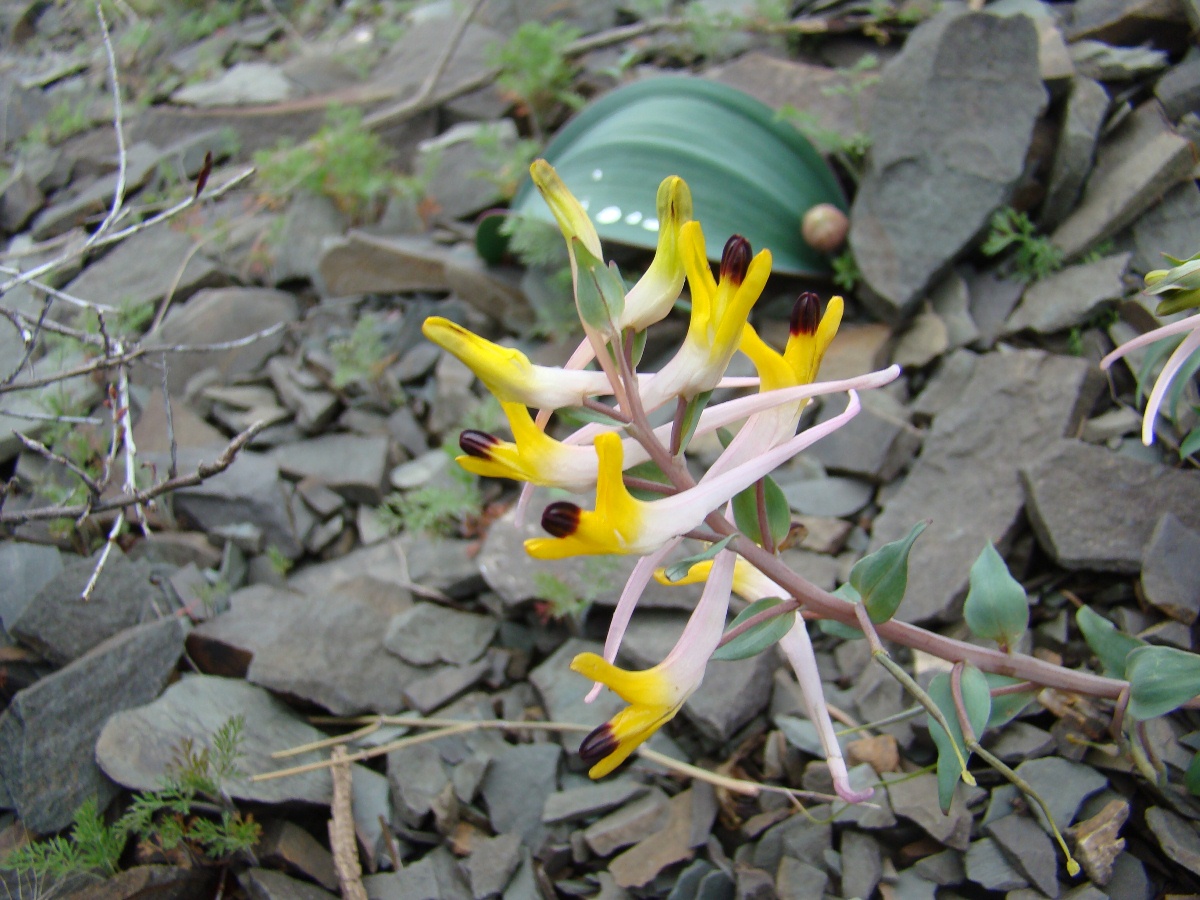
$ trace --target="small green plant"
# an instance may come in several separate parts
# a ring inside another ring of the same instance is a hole
[[[269,200],[283,204],[297,188],[328,197],[343,213],[360,222],[390,195],[420,192],[421,185],[390,170],[391,153],[376,134],[362,126],[361,113],[351,108],[329,110],[326,124],[309,140],[298,146],[284,140],[273,149],[254,154],[261,186]]]
[[[854,131],[848,135],[823,126],[815,113],[786,104],[780,108],[779,115],[789,121],[824,154],[837,160],[848,175],[857,182],[861,180],[871,142],[866,130],[865,116],[861,100],[862,94],[879,81],[880,75],[875,71],[879,66],[879,57],[869,53],[864,55],[853,65],[835,70],[841,77],[840,82],[822,87],[820,92],[826,97],[841,96],[849,97],[855,124]]]
[[[92,124],[90,98],[83,96],[64,96],[49,108],[41,121],[31,128],[22,140],[22,145],[57,145],[71,137],[84,131]]]
[[[833,273],[833,281],[838,287],[847,292],[853,292],[861,280],[862,276],[856,260],[851,250],[847,249],[832,259]]]
[[[165,8],[169,30],[181,44],[189,44],[199,41],[222,28],[228,27],[241,19],[245,12],[244,3],[239,0],[232,2],[218,2],[218,0],[207,0],[207,2],[181,4],[176,2],[166,2]]]
[[[378,382],[387,366],[393,360],[380,331],[378,317],[369,313],[360,317],[348,337],[331,341],[329,349],[335,363],[335,369],[331,377],[331,385],[340,391],[354,384],[373,384]]]
[[[262,829],[249,815],[243,816],[228,799],[222,783],[241,774],[237,766],[244,734],[244,718],[238,715],[226,721],[213,736],[210,746],[199,748],[190,739],[184,742],[160,789],[135,795],[125,813],[113,823],[107,824],[94,799],[84,802],[74,815],[70,834],[32,843],[9,854],[2,867],[30,877],[39,882],[102,878],[116,874],[129,837],[136,836],[144,845],[167,852],[182,846],[217,863],[253,847]]]
[[[584,562],[579,588],[575,589],[553,573],[540,572],[535,575],[535,586],[538,598],[535,608],[539,617],[545,621],[570,620],[579,621],[591,605],[602,595],[612,589],[616,572],[614,559],[590,558]]]
[[[523,179],[527,176],[530,162],[538,155],[541,145],[537,140],[519,139],[510,145],[502,141],[499,127],[488,127],[480,130],[475,137],[474,142],[482,163],[481,169],[474,174],[494,184],[504,199],[511,200]]]
[[[1063,267],[1064,260],[1062,251],[1045,236],[1037,234],[1035,227],[1027,214],[1006,206],[993,215],[990,232],[981,248],[986,256],[996,256],[1011,248],[1014,252],[1012,263],[1021,275],[1031,280],[1041,279]]]
[[[460,522],[480,511],[482,498],[476,477],[456,469],[453,473],[453,480],[448,484],[427,485],[409,492],[394,492],[386,497],[376,512],[380,522],[394,535],[403,531],[447,535],[453,534]]]
[[[491,63],[500,69],[497,84],[523,107],[529,117],[535,136],[539,138],[544,134],[548,120],[560,105],[574,109],[583,105],[583,99],[573,88],[575,69],[566,56],[566,47],[580,36],[580,30],[561,22],[542,23],[530,21],[522,24],[507,41],[492,50]]]
[[[294,561],[288,558],[279,547],[272,545],[266,548],[266,556],[269,564],[273,572],[282,577],[286,576],[290,572],[294,565]]]

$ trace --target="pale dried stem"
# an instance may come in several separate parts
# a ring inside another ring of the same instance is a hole
[[[332,750],[332,791],[331,814],[328,829],[334,865],[337,874],[343,900],[367,900],[367,894],[362,881],[362,872],[358,852],[352,806],[352,774],[344,746]]]
[[[120,214],[124,201],[127,178],[127,155],[124,132],[122,102],[115,55],[109,31],[100,0],[96,0],[95,11],[100,26],[107,62],[109,79],[113,98],[113,127],[117,144],[117,176],[111,208],[96,230],[83,245],[85,250],[100,240],[117,219]]]

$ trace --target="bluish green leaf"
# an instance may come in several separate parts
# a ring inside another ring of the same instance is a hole
[[[1139,647],[1146,646],[1146,642],[1127,634],[1120,632],[1112,622],[1096,613],[1088,607],[1079,607],[1076,613],[1076,621],[1087,644],[1099,659],[1106,675],[1121,679],[1127,678],[1126,667],[1128,654]]]
[[[1200,451],[1200,426],[1193,429],[1181,443],[1179,450],[1179,456],[1181,460],[1185,459]]]
[[[1177,708],[1200,694],[1200,655],[1170,647],[1144,646],[1130,652],[1126,664],[1126,676],[1130,683],[1130,699],[1127,711],[1134,719],[1143,720],[1163,715]]]
[[[931,717],[927,717],[930,734],[938,749],[937,773],[939,801],[943,813],[949,811],[955,787],[964,770],[954,750],[956,744],[964,761],[969,760],[970,752],[966,746],[954,702],[950,674],[942,673],[933,678],[927,692],[944,715],[950,728],[950,735]],[[981,736],[990,716],[991,706],[990,690],[982,672],[969,665],[964,668],[961,680],[962,698],[968,721],[977,738]]]
[[[688,446],[698,424],[700,417],[714,392],[710,390],[696,395],[689,399],[686,403],[680,427],[679,452],[682,453]]]
[[[776,643],[794,626],[796,611],[789,611],[762,622],[739,635],[717,649],[711,658],[715,660],[737,660],[754,656]],[[757,614],[780,605],[785,601],[780,598],[771,597],[761,599],[751,604],[736,617],[730,625],[732,629]]]
[[[981,638],[994,641],[1004,648],[1012,648],[1028,626],[1029,613],[1028,602],[1025,590],[1011,575],[1003,559],[989,541],[970,569],[968,594],[964,606],[964,618],[972,633]]]
[[[577,237],[571,240],[578,268],[578,284],[576,295],[580,317],[585,324],[603,334],[611,335],[616,322],[624,310],[625,285],[615,267],[609,267],[591,253]]]
[[[1038,687],[1025,692],[992,696],[991,701],[991,710],[987,725],[989,729],[1002,726],[1013,719],[1036,698]],[[991,673],[983,673],[990,689],[993,690],[1022,682],[1025,680]]]
[[[846,210],[844,195],[832,170],[810,142],[763,103],[734,88],[702,78],[665,76],[636,82],[608,93],[590,105],[558,132],[543,153],[566,185],[587,208],[601,238],[654,250],[658,239],[655,202],[660,181],[668,175],[680,175],[691,189],[695,218],[703,223],[710,253],[716,259],[727,236],[742,233],[756,249],[767,247],[773,252],[773,271],[794,274],[823,274],[829,271],[828,258],[804,242],[800,225],[806,210],[823,202]],[[550,211],[527,180],[514,195],[513,211],[550,220]]]
[[[791,523],[790,507],[782,490],[770,476],[764,478],[764,489],[768,526],[773,540],[777,546],[788,534]],[[733,509],[736,524],[740,530],[758,544],[763,544],[759,520],[756,487],[752,486],[735,495],[733,502]]]
[[[1178,420],[1178,407],[1184,391],[1192,381],[1194,375],[1200,368],[1200,350],[1196,350],[1188,357],[1173,378],[1164,401],[1162,408],[1166,415],[1173,421]]]
[[[929,522],[921,522],[916,524],[905,538],[887,544],[871,554],[859,560],[851,570],[849,581],[859,593],[873,623],[878,624],[890,620],[900,605],[907,587],[908,557],[914,542],[927,526]]]
[[[861,630],[852,626],[846,625],[836,620],[826,619],[820,619],[817,623],[820,630],[827,634],[847,640],[853,640],[864,639],[865,636]],[[845,583],[832,592],[834,596],[852,603],[861,603],[861,597],[851,584]]]
[[[507,211],[491,211],[481,216],[476,227],[475,242],[477,253],[488,264],[497,265],[503,261],[508,250],[509,240],[501,229],[508,216]]]
[[[718,553],[726,548],[736,535],[729,535],[719,541],[711,544],[702,551],[671,564],[664,569],[664,577],[671,582],[676,582],[686,577],[693,566],[699,563],[714,559]]]
[[[625,470],[623,474],[627,476],[667,485],[671,484],[670,480],[657,464],[652,460],[647,460]],[[633,486],[629,491],[636,499],[649,501],[663,498],[663,494]]]
[[[1200,752],[1196,752],[1193,756],[1184,776],[1184,783],[1189,793],[1194,796],[1200,796]]]
[[[1142,363],[1135,375],[1135,380],[1137,387],[1135,394],[1135,403],[1140,405],[1148,392],[1146,388],[1155,370],[1176,348],[1182,341],[1183,337],[1167,337],[1150,345],[1145,351]]]

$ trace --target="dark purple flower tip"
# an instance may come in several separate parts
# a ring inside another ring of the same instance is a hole
[[[582,511],[580,507],[568,501],[557,501],[547,506],[543,513],[541,523],[544,530],[555,537],[561,538],[569,536],[575,532],[578,528]]]
[[[811,292],[803,292],[798,298],[794,305],[790,320],[790,334],[794,336],[815,334],[819,326],[821,315],[821,305],[818,296]]]
[[[728,240],[723,250],[720,267],[720,281],[739,286],[745,278],[752,256],[752,249],[749,241],[740,235],[733,235]]]
[[[459,439],[459,446],[464,453],[470,456],[483,459],[490,459],[490,449],[500,443],[499,439],[488,433],[471,429],[461,432]]]
[[[616,750],[619,743],[612,727],[611,723],[606,722],[595,729],[584,738],[580,745],[578,755],[583,762],[589,765],[593,765],[608,756]]]

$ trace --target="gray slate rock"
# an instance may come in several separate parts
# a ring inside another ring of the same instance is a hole
[[[1159,520],[1144,551],[1141,573],[1141,588],[1146,600],[1170,616],[1188,625],[1194,624],[1200,615],[1200,533],[1187,528],[1172,513],[1166,513]]]
[[[477,659],[487,648],[499,627],[495,619],[482,615],[467,613],[430,603],[419,602],[393,619],[384,638],[384,647],[414,665],[429,665],[440,662],[458,665],[464,665]]]
[[[1200,875],[1200,837],[1197,833],[1195,824],[1162,807],[1152,807],[1145,812],[1146,823],[1157,839],[1161,847],[1168,857],[1195,874]]]
[[[247,870],[238,876],[238,880],[244,890],[248,892],[252,900],[328,900],[337,896],[314,884],[290,877],[278,871],[256,867]]]
[[[515,834],[502,834],[495,837],[480,840],[472,845],[470,854],[465,864],[467,875],[475,900],[481,900],[498,895],[506,888],[521,861],[521,838]]]
[[[284,484],[280,481],[278,467],[271,458],[242,450],[229,468],[198,485],[181,489],[172,494],[175,511],[183,520],[194,523],[199,530],[211,532],[221,527],[249,523],[260,527],[266,547],[275,548],[290,560],[302,555],[303,547],[294,529],[293,515]],[[218,454],[214,452],[180,451],[180,471],[204,461],[211,462]]]
[[[246,676],[251,683],[313,701],[340,716],[367,712],[396,713],[404,707],[401,691],[418,676],[418,671],[387,651],[382,640],[393,617],[406,609],[411,602],[406,592],[365,575],[352,581],[341,582],[329,591],[312,590],[289,605],[290,616],[281,622],[272,615],[273,637],[256,648]]]
[[[546,799],[557,789],[558,766],[562,751],[557,744],[542,743],[510,746],[495,755],[481,785],[481,791],[493,829],[498,833],[515,833],[528,845],[536,845],[544,830],[541,818]]]
[[[590,850],[598,856],[605,857],[612,855],[615,851],[639,842],[664,828],[669,818],[669,798],[660,788],[652,787],[647,794],[594,822],[584,830],[583,837]]]
[[[1069,214],[1078,200],[1092,166],[1101,129],[1107,115],[1110,99],[1106,90],[1098,81],[1076,75],[1072,80],[1062,125],[1047,186],[1046,197],[1041,207],[1040,226],[1046,230],[1055,227]]]
[[[965,862],[967,878],[971,881],[990,891],[1011,891],[1026,887],[1028,883],[1018,870],[1013,867],[992,838],[984,838],[972,843],[966,853]]]
[[[842,897],[871,897],[882,876],[882,850],[879,843],[872,837],[856,830],[848,829],[842,833],[840,848],[842,867]],[[815,875],[808,875],[814,882],[818,880]]]
[[[202,252],[195,252],[196,241],[187,233],[160,226],[135,235],[89,266],[64,288],[66,292],[86,300],[119,306],[123,304],[142,305],[160,302],[173,288],[172,303],[181,304],[202,288],[214,288],[227,285],[230,279],[217,264]],[[186,262],[186,266],[177,281],[178,268]]]
[[[472,900],[472,894],[457,861],[446,847],[440,846],[416,862],[406,865],[402,872],[377,874],[365,877],[363,881],[369,900]]]
[[[208,81],[186,85],[175,91],[171,98],[177,104],[201,107],[214,107],[271,104],[281,102],[296,94],[296,88],[277,66],[262,62],[243,62],[235,65],[217,77]]]
[[[1062,567],[1134,573],[1141,568],[1144,552],[1158,520],[1145,512],[1152,509],[1157,515],[1170,512],[1187,528],[1200,530],[1200,474],[1138,461],[1083,442],[1063,439],[1051,445],[1041,457],[1027,464],[1020,470],[1027,494],[1029,519],[1040,543]]]
[[[932,774],[924,774],[914,778],[899,774],[885,773],[882,777],[886,785],[892,807],[896,814],[909,819],[918,825],[937,841],[953,849],[965,851],[969,843],[973,817],[966,805],[961,787],[956,791],[948,814],[943,814],[938,803],[936,776]]]
[[[318,265],[325,240],[342,236],[346,227],[346,218],[329,198],[305,192],[294,194],[286,211],[282,214],[283,220],[278,246],[271,264],[271,281],[277,285],[287,281],[300,280],[312,282],[320,289],[324,286],[319,281]]]
[[[271,455],[282,473],[296,479],[313,478],[354,503],[376,506],[381,502],[387,469],[389,442],[386,436],[365,436],[350,434],[331,434],[309,440],[286,444],[275,449]]]
[[[413,677],[400,693],[409,707],[423,714],[428,714],[442,707],[484,679],[492,669],[491,661],[486,658],[460,666],[444,666],[434,673]]]
[[[401,293],[413,291],[448,291],[449,287],[445,269],[450,256],[449,250],[425,237],[382,237],[351,230],[342,240],[326,242],[318,270],[331,296],[335,297],[363,293]]]
[[[101,551],[87,558],[76,558],[67,563],[61,573],[45,584],[33,599],[8,626],[12,634],[54,664],[63,665],[80,657],[103,641],[127,628],[148,620],[154,616],[152,601],[159,593],[159,589],[151,584],[152,569],[146,563],[131,561],[114,546],[89,601],[82,600],[80,595],[93,573]]]
[[[1028,761],[1017,766],[1015,771],[1025,779],[1043,798],[1060,830],[1065,831],[1074,821],[1084,801],[1093,794],[1107,786],[1107,778],[1095,769],[1060,757],[1047,757]],[[1039,823],[1046,827],[1044,816],[1040,808],[1035,806],[1034,811]],[[993,793],[993,805],[999,791],[1009,787],[1014,794],[1016,789],[1009,785]]]
[[[900,619],[916,622],[946,615],[966,588],[968,571],[987,540],[1003,544],[1018,521],[1025,500],[1018,470],[1033,462],[1063,434],[1074,429],[1091,404],[1099,383],[1086,360],[1052,356],[1034,350],[980,357],[960,394],[939,412],[925,438],[922,453],[900,488],[888,499],[874,526],[870,551],[904,536],[916,522],[929,517],[934,521],[914,547],[910,561],[909,588],[899,612]]]
[[[1057,875],[1057,848],[1048,835],[1030,818],[1020,815],[1009,815],[989,823],[986,827],[987,832],[1012,865],[1032,884],[1049,897],[1054,898],[1060,893]],[[971,856],[969,851],[967,859],[968,874],[971,874]]]
[[[1200,108],[1200,57],[1193,56],[1188,59],[1184,59],[1165,73],[1156,84],[1154,92],[1170,121],[1177,121],[1186,113]]]
[[[802,860],[821,859],[826,851],[832,850],[832,827],[823,814],[829,810],[828,805],[810,808],[811,817],[797,814],[769,828],[761,837],[755,846],[749,860],[755,867],[768,871],[777,871],[781,861],[786,857]]]
[[[1077,257],[1099,242],[1114,235],[1154,204],[1168,189],[1188,176],[1192,166],[1191,144],[1174,131],[1164,119],[1157,103],[1147,102],[1135,110],[1099,147],[1096,163],[1079,204],[1052,234],[1052,240],[1068,258]]]
[[[43,240],[67,232],[107,213],[111,205],[119,175],[115,172],[95,178],[70,196],[60,200],[41,210],[29,225],[29,233],[37,240]],[[127,195],[143,187],[161,160],[161,151],[153,145],[139,140],[127,148],[126,183]],[[111,160],[115,163],[115,152]]]
[[[418,145],[417,176],[428,179],[425,196],[437,204],[441,215],[451,219],[465,218],[504,201],[496,182],[485,177],[483,173],[495,166],[495,160],[513,149],[518,138],[517,130],[512,118],[502,118],[495,122],[463,122],[453,126],[435,138],[423,141]],[[480,148],[486,141],[492,149],[486,158]]]
[[[86,800],[95,798],[102,810],[118,792],[97,765],[96,740],[109,717],[153,699],[163,689],[183,651],[183,627],[175,619],[163,619],[120,632],[65,667],[17,693],[0,719],[0,783],[7,787],[11,802],[26,827],[41,834],[57,831],[69,824],[76,809]]]
[[[283,769],[281,761],[271,757],[276,751],[324,739],[326,735],[304,722],[298,715],[266,691],[240,680],[187,674],[152,703],[111,716],[96,743],[96,760],[107,775],[119,784],[136,791],[156,789],[174,763],[180,743],[190,739],[203,748],[231,717],[244,716],[242,755],[237,762],[242,775],[226,780],[225,785],[232,798],[253,802],[272,803],[295,802],[328,806],[333,792],[329,772],[323,769],[282,778],[253,782],[248,777]],[[326,758],[317,750],[288,758],[287,765],[300,765]],[[358,765],[352,767],[356,781],[362,776]]]
[[[617,777],[553,793],[547,799],[543,810],[542,821],[546,824],[554,824],[603,814],[641,796],[650,788],[646,785],[625,777]]]
[[[1125,292],[1124,276],[1129,266],[1131,254],[1121,253],[1093,261],[1068,267],[1035,282],[1027,289],[1021,302],[1008,321],[1006,329],[1010,334],[1029,329],[1041,334],[1049,334],[1080,325],[1101,308],[1119,301]]]
[[[869,482],[856,478],[831,476],[795,481],[778,481],[791,510],[801,514],[828,517],[849,517],[867,506],[875,496],[875,486]]]
[[[942,13],[913,30],[901,54],[884,68],[873,108],[869,133],[872,140],[870,167],[860,186],[851,211],[850,245],[862,271],[872,312],[893,321],[910,311],[925,290],[983,230],[993,212],[1007,201],[1021,175],[1034,123],[1048,102],[1039,69],[1037,28],[1026,16],[1003,18],[983,13]],[[936,205],[925,201],[928,196],[940,197]]]
[[[1163,254],[1186,260],[1200,245],[1200,188],[1195,181],[1187,180],[1170,189],[1163,197],[1161,202],[1139,217],[1132,229],[1136,251],[1133,264],[1135,271],[1143,273],[1169,265]]]
[[[393,805],[397,819],[412,828],[418,828],[433,808],[435,802],[444,789],[450,784],[450,774],[443,763],[440,752],[433,743],[423,743],[400,748],[387,754],[387,771]]]
[[[294,322],[298,316],[297,300],[291,294],[264,288],[229,287],[199,291],[184,304],[173,306],[160,328],[148,335],[147,342],[160,345],[220,343],[248,337],[277,324]],[[255,372],[282,347],[283,335],[278,332],[247,345],[216,352],[180,353],[170,355],[167,381],[172,394],[181,394],[190,379],[206,368],[215,368],[225,380]],[[155,368],[135,367],[135,381],[156,386],[161,383],[161,373]]]
[[[537,691],[548,717],[554,721],[565,721],[595,727],[609,720],[627,704],[610,690],[603,690],[593,703],[584,703],[584,697],[591,689],[592,683],[568,670],[571,661],[579,652],[603,653],[603,645],[571,637],[549,657],[530,673],[529,680]],[[573,732],[563,732],[557,737],[568,755],[575,756],[585,735]]]
[[[57,547],[11,541],[0,545],[0,629],[8,630],[44,586],[63,571],[62,557]]]
[[[822,463],[828,471],[837,472],[885,483],[891,480],[908,465],[920,447],[922,434],[907,421],[903,407],[887,395],[877,391],[862,394],[863,409],[852,421],[816,443],[808,452]],[[825,421],[840,412],[836,404],[823,404],[818,421]]]

